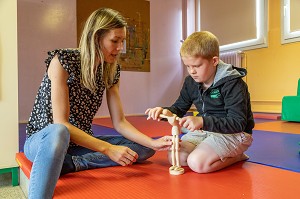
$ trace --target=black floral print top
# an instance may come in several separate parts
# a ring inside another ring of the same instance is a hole
[[[87,133],[93,136],[93,133],[91,129],[92,121],[102,102],[103,94],[105,89],[105,85],[101,77],[101,66],[97,75],[96,80],[98,86],[97,90],[93,93],[82,85],[80,79],[80,53],[78,49],[58,49],[53,51],[48,52],[48,57],[45,61],[47,69],[55,55],[57,55],[60,62],[63,67],[69,74],[67,82],[69,89],[70,113],[69,122],[73,125]],[[48,125],[53,123],[51,96],[51,83],[46,70],[41,84],[39,88],[29,120],[26,129],[26,136],[29,137],[33,134],[40,131]],[[120,73],[120,67],[118,65],[113,84],[115,84],[119,81]]]

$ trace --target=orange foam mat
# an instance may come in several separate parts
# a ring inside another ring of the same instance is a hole
[[[300,123],[294,122],[278,121],[273,121],[275,122],[256,123],[254,129],[257,130],[262,130],[267,131],[278,132],[287,133],[300,134]]]
[[[113,167],[74,173],[63,176],[58,182],[54,198],[58,199],[79,198],[123,198],[138,199],[187,198],[207,198],[212,199],[217,198],[230,199],[239,198],[250,199],[259,198],[266,199],[299,198],[298,194],[300,179],[300,174],[246,162],[240,163],[218,172],[207,174],[197,174],[186,168],[186,173],[179,176],[173,176],[168,173],[169,165],[167,161],[165,152],[158,152],[155,156],[150,159],[148,163],[135,165],[127,167]]]
[[[30,178],[30,174],[32,165],[32,162],[29,161],[24,154],[25,153],[17,153],[16,156],[16,160],[20,168],[24,173],[27,177],[28,178]]]
[[[139,130],[145,134],[151,137],[159,137],[165,135],[171,135],[171,131],[172,127],[169,123],[165,121],[161,121],[147,120],[146,116],[128,116],[125,118]],[[96,118],[93,120],[93,124],[100,125],[108,127],[113,128],[113,126],[110,118]]]
[[[144,164],[137,164],[126,167],[112,167],[90,170],[67,174],[61,177],[56,186],[54,199],[73,199],[94,198],[117,199],[121,198],[138,199],[160,199],[165,198],[180,199],[185,198],[234,199],[238,198],[249,199],[280,199],[284,198],[295,199],[299,197],[300,174],[293,172],[251,163],[247,162],[241,162],[220,171],[208,174],[199,174],[192,172],[189,168],[185,167],[185,172],[183,175],[173,176],[168,173],[169,164],[166,157],[166,152],[158,152]],[[25,160],[21,159],[21,164],[27,164]]]

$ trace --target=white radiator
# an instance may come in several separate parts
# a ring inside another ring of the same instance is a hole
[[[228,52],[220,53],[220,58],[222,61],[226,63],[231,64],[236,67],[243,67],[243,58],[244,53],[241,51],[232,51]]]

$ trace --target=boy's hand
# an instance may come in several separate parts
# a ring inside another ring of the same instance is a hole
[[[179,125],[180,125],[186,128],[191,131],[193,131],[201,129],[203,126],[203,119],[202,117],[192,116],[186,116],[188,117],[184,117],[179,120]]]
[[[172,117],[173,115],[173,113],[167,109],[163,109],[162,114],[166,116]]]
[[[153,108],[150,108],[145,111],[145,115],[146,114],[148,115],[147,120],[151,119],[160,121],[160,119],[159,115],[163,112],[163,108],[161,107],[157,107]]]

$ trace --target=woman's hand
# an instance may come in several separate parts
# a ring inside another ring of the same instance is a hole
[[[106,150],[105,154],[112,160],[123,166],[132,165],[135,161],[136,163],[137,157],[138,159],[138,154],[129,148],[124,146],[116,145],[112,145]]]
[[[151,143],[152,149],[158,151],[169,150],[172,145],[172,136],[165,136],[157,139],[153,139]]]

